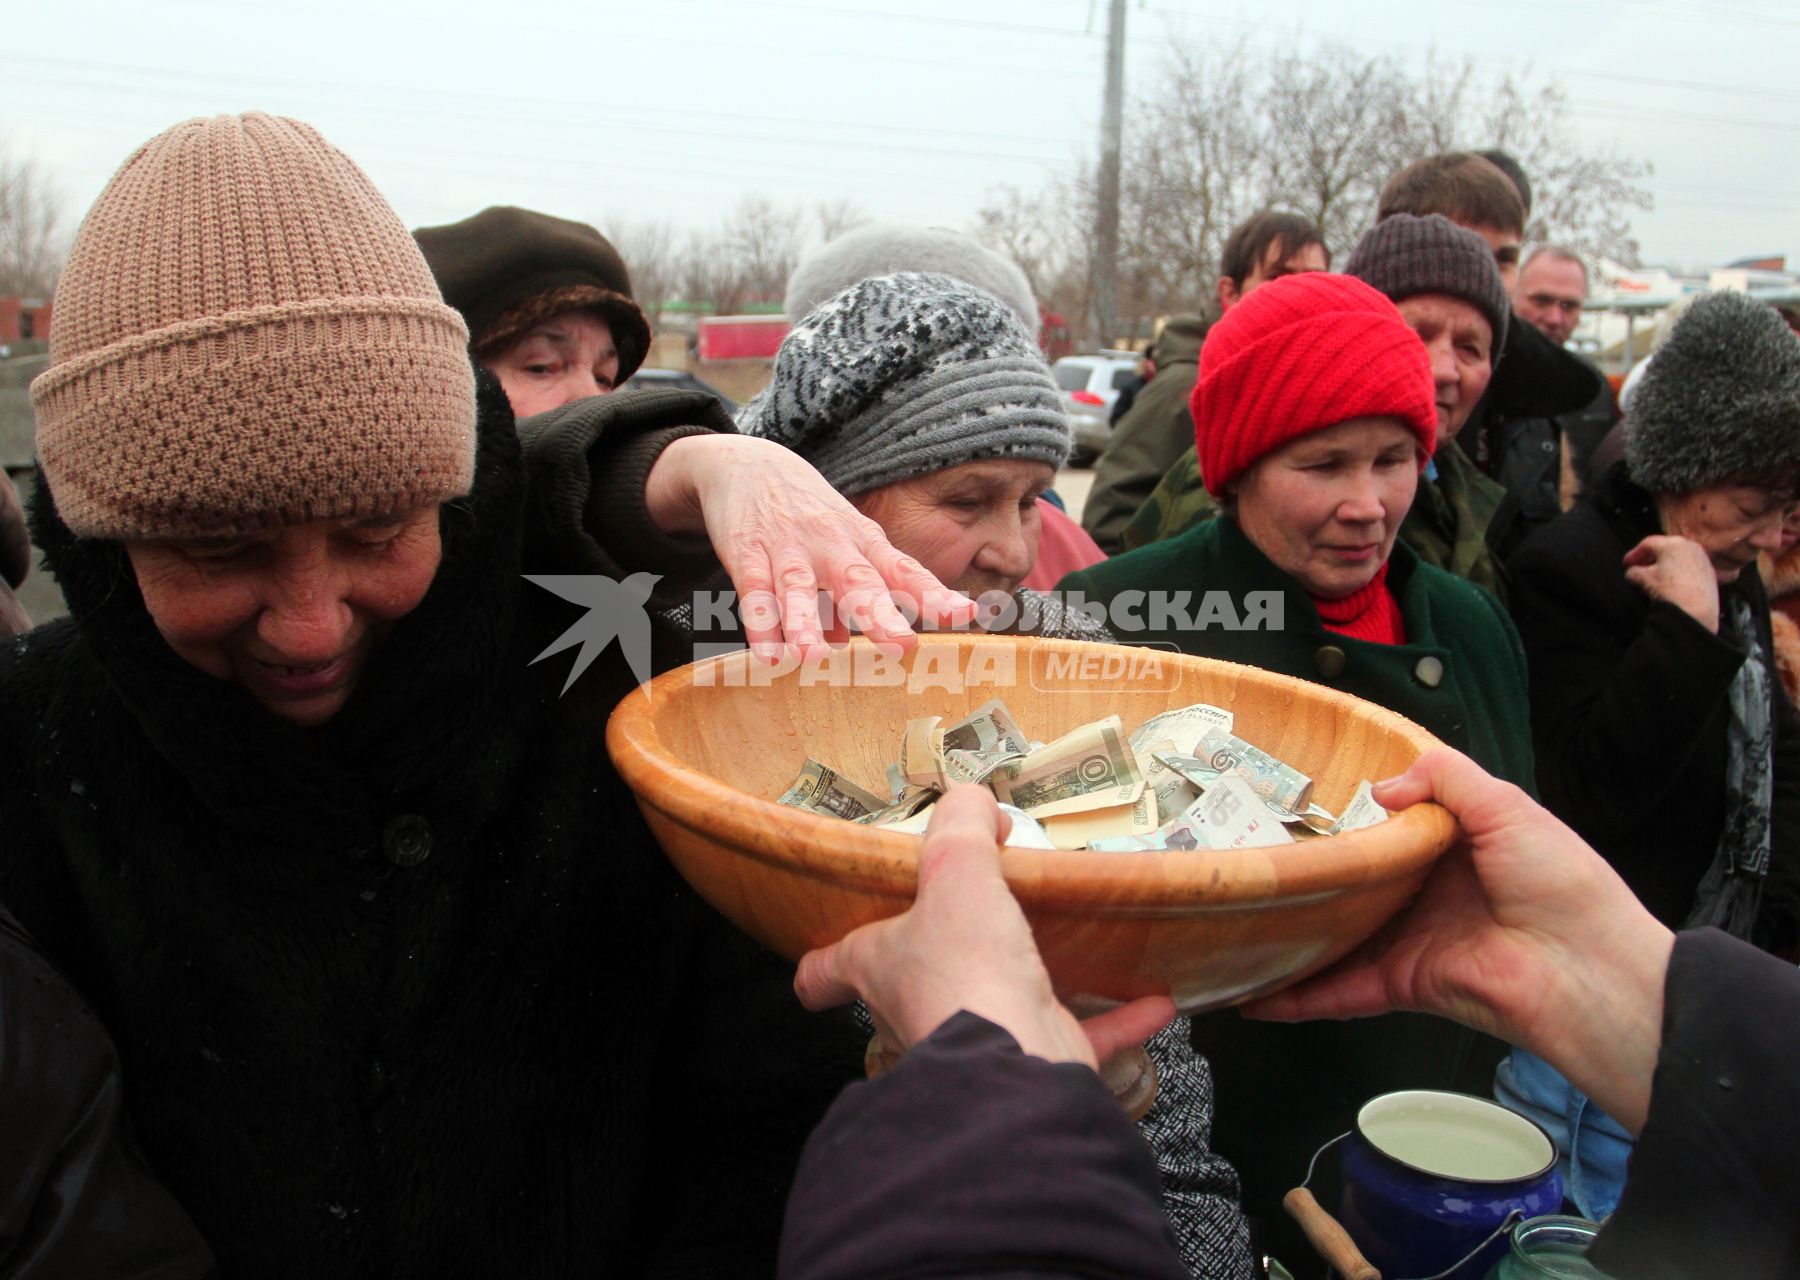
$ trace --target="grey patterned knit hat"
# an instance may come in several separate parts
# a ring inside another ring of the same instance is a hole
[[[980,459],[1019,458],[1061,467],[1070,452],[1071,432],[1056,385],[1035,342],[1013,310],[991,293],[941,274],[901,273],[864,279],[821,303],[790,332],[778,351],[771,385],[738,412],[738,430],[782,443],[811,462],[840,493],[850,496]]]
[[[1490,246],[1479,235],[1436,213],[1422,217],[1398,212],[1383,219],[1359,240],[1343,270],[1380,290],[1396,303],[1406,298],[1427,293],[1442,294],[1469,302],[1488,320],[1491,329],[1490,360],[1496,364],[1505,342],[1511,306]]]
[[[968,235],[945,228],[876,224],[841,235],[804,258],[790,277],[785,298],[785,313],[797,322],[827,299],[863,279],[900,272],[925,272],[943,274],[985,290],[1008,304],[1033,333],[1040,321],[1035,295],[1023,271],[1012,260],[979,244]]]
[[[1800,465],[1800,342],[1772,306],[1741,293],[1721,292],[1702,297],[1688,308],[1634,390],[1627,419],[1626,458],[1632,480],[1654,493],[1686,493],[1737,478],[1770,475]]]

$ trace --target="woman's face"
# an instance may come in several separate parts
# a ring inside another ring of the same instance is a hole
[[[1657,506],[1665,533],[1688,538],[1707,552],[1719,583],[1731,583],[1765,551],[1777,555],[1783,548],[1783,531],[1794,496],[1791,489],[1744,484],[1709,487],[1681,495],[1657,495]]]
[[[516,417],[533,416],[569,402],[613,391],[619,370],[619,358],[609,325],[591,310],[564,312],[531,329],[485,363],[498,376]]]
[[[1422,457],[1415,434],[1392,418],[1363,418],[1308,433],[1259,460],[1241,476],[1236,489],[1236,518],[1244,534],[1280,569],[1299,581],[1312,596],[1340,600],[1368,584],[1390,555],[1397,531],[1414,498]]]
[[[892,544],[916,559],[945,584],[973,597],[988,591],[1013,592],[1035,564],[1041,528],[1036,502],[1054,481],[1054,470],[1046,463],[1013,459],[980,460],[892,484],[851,499],[858,509],[882,526]]]
[[[393,515],[323,520],[229,538],[131,541],[125,545],[147,607],[160,634],[181,658],[210,675],[240,685],[274,715],[304,726],[319,725],[334,716],[349,699],[375,647],[393,623],[417,606],[433,580],[442,556],[436,503]]]

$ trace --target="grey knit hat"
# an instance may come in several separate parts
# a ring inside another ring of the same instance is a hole
[[[1497,363],[1505,341],[1511,306],[1490,246],[1479,235],[1438,214],[1419,216],[1397,212],[1383,219],[1357,242],[1344,271],[1375,287],[1395,302],[1421,294],[1442,294],[1469,302],[1488,319],[1492,333],[1490,360]]]
[[[1654,493],[1685,493],[1738,478],[1771,475],[1800,465],[1800,342],[1772,306],[1741,293],[1721,292],[1704,296],[1690,306],[1645,372],[1630,401],[1625,455],[1632,480]]]
[[[862,280],[818,306],[791,331],[778,350],[771,385],[738,412],[738,430],[782,443],[811,462],[840,493],[850,496],[980,459],[1019,458],[1061,467],[1070,452],[1071,434],[1059,391],[1035,342],[1013,310],[992,294],[943,274],[901,273]]]
[[[1034,334],[1039,326],[1039,313],[1034,293],[1023,271],[1013,261],[984,247],[963,233],[944,228],[878,224],[849,232],[829,242],[802,260],[790,278],[785,299],[785,314],[798,321],[827,299],[863,279],[900,272],[925,272],[943,274],[985,290],[1007,303]]]

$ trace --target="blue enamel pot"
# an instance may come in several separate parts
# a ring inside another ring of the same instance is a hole
[[[1533,1122],[1490,1101],[1463,1094],[1419,1090],[1382,1095],[1363,1106],[1341,1152],[1344,1183],[1339,1219],[1368,1260],[1386,1277],[1479,1280],[1507,1250],[1507,1228],[1519,1219],[1557,1213],[1564,1201],[1555,1148],[1547,1134]]]

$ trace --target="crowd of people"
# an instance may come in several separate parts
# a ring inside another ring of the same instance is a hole
[[[1038,304],[1018,267],[956,232],[874,226],[823,247],[795,272],[770,385],[732,416],[705,391],[619,388],[652,347],[626,261],[589,225],[504,206],[411,234],[354,162],[304,123],[255,113],[179,123],[130,156],[83,221],[57,292],[50,367],[32,386],[41,472],[27,520],[70,616],[31,630],[6,591],[27,571],[26,513],[1,489],[0,770],[0,1276],[758,1275],[1257,1275],[1268,1251],[1303,1269],[1278,1200],[1369,1096],[1408,1086],[1488,1092],[1550,1133],[1576,1210],[1606,1222],[1593,1258],[1621,1277],[1800,1273],[1792,1119],[1800,1113],[1800,729],[1789,685],[1800,640],[1763,583],[1799,581],[1800,343],[1776,311],[1741,294],[1708,295],[1685,309],[1618,415],[1607,380],[1565,347],[1587,293],[1581,258],[1553,245],[1522,252],[1530,184],[1504,154],[1442,153],[1396,173],[1343,268],[1304,217],[1265,211],[1229,238],[1215,300],[1164,325],[1078,525],[1054,495],[1072,433],[1037,340]],[[570,616],[528,573],[645,581],[655,670],[697,653],[696,588],[736,590],[731,638],[763,656],[816,656],[854,632],[903,650],[922,627],[979,625],[1227,659],[1320,682],[1400,712],[1448,744],[1376,791],[1390,809],[1435,798],[1462,828],[1418,900],[1368,947],[1288,992],[1188,1021],[1154,998],[1078,1023],[1057,1001],[997,866],[1007,819],[977,787],[946,796],[923,843],[916,907],[788,967],[740,935],[679,882],[607,757],[598,726],[639,675],[610,648],[577,680],[543,658]],[[1174,608],[1131,627],[1125,600],[1213,591],[1280,600],[1273,627],[1210,627]],[[1142,1044],[1159,1090],[1133,1125],[1094,1069]],[[857,999],[907,1053],[888,1075],[860,1084],[868,1028]]]

